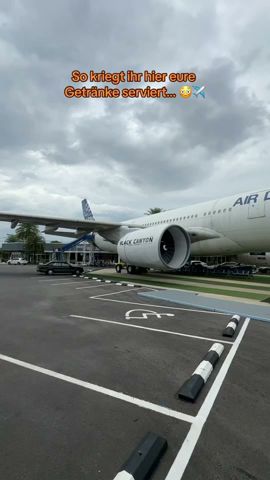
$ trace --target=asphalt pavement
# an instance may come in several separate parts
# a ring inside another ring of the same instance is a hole
[[[0,294],[1,304],[0,327],[0,447],[1,451],[0,478],[6,480],[87,480],[113,480],[131,453],[148,431],[167,439],[168,448],[152,474],[150,480],[265,480],[270,476],[270,455],[268,445],[270,436],[269,363],[270,324],[242,317],[234,338],[222,337],[222,331],[230,320],[230,316],[139,296],[137,292],[150,291],[150,288],[141,288],[67,276],[45,276],[37,274],[34,267],[0,265]],[[177,395],[178,388],[191,376],[213,343],[220,343],[225,347],[221,357],[195,402],[180,400]]]

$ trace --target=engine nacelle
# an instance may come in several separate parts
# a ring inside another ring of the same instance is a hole
[[[117,249],[121,259],[129,265],[141,267],[154,268],[159,268],[164,270],[179,269],[186,263],[190,255],[190,238],[188,234],[182,227],[175,225],[167,226],[160,225],[134,231],[126,235],[118,242]]]

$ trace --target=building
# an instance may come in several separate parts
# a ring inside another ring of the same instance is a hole
[[[46,243],[44,247],[44,253],[36,255],[36,263],[40,262],[44,263],[53,260],[64,259],[64,260],[74,264],[88,265],[107,266],[111,265],[117,261],[117,255],[111,254],[113,253],[104,252],[96,248],[93,243],[89,243],[85,241],[68,250],[63,252],[61,250],[62,248],[67,246],[69,244],[58,242]],[[34,256],[32,252],[26,252],[24,242],[7,242],[2,244],[1,253],[2,261],[6,261],[11,258],[16,258],[21,257],[29,259],[30,263],[34,263]]]

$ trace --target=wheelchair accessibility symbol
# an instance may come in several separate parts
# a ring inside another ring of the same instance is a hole
[[[150,317],[155,317],[159,319],[165,316],[170,317],[174,317],[175,315],[171,313],[159,313],[151,310],[139,309],[135,309],[133,310],[129,310],[125,315],[126,320],[135,319],[147,319]]]

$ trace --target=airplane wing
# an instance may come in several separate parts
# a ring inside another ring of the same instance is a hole
[[[129,225],[124,223],[116,222],[104,222],[84,220],[71,219],[52,217],[35,216],[31,215],[7,213],[0,213],[0,221],[9,222],[11,223],[11,228],[15,228],[20,223],[29,223],[37,225],[44,225],[46,228],[45,233],[49,233],[49,230],[52,233],[59,228],[63,228],[80,230],[84,232],[93,232],[101,233],[107,230],[110,230],[114,228],[118,228],[122,226],[126,226],[132,228],[142,228],[142,225],[134,225],[136,224]]]
[[[116,222],[105,222],[86,220],[69,219],[65,218],[36,216],[22,214],[4,213],[0,213],[0,221],[9,222],[11,223],[11,228],[15,228],[20,223],[28,223],[45,226],[45,230],[44,233],[62,236],[76,237],[80,234],[95,232],[101,234],[107,231],[124,226],[131,228],[144,228],[144,226],[139,224],[131,224]],[[190,234],[191,242],[193,243],[205,240],[208,240],[221,237],[221,235],[215,231],[204,227],[189,227],[185,230]],[[58,228],[67,228],[65,229],[77,230],[74,232],[57,232]]]

